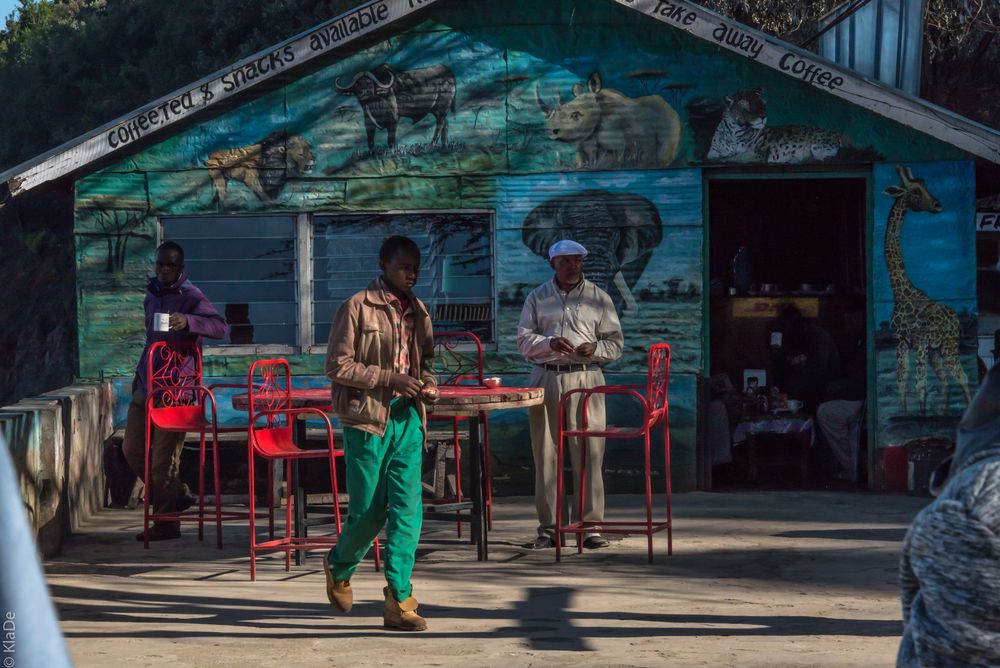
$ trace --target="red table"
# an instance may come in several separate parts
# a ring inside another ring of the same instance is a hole
[[[484,475],[485,461],[480,417],[488,412],[536,405],[544,402],[544,390],[540,388],[500,387],[495,388],[469,385],[440,385],[437,404],[427,406],[430,413],[437,416],[469,416],[470,466],[473,479],[472,492],[472,537],[477,546],[477,556],[480,561],[488,559],[487,515],[485,511],[485,498],[489,482]],[[331,409],[330,388],[293,389],[291,393],[292,408],[311,407],[326,411]],[[247,410],[248,396],[244,393],[232,397],[233,407],[239,410]],[[296,508],[303,508],[303,500],[296,497]],[[299,428],[304,431],[304,424]]]

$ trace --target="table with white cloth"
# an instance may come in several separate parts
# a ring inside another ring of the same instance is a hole
[[[732,432],[732,441],[735,446],[746,447],[748,462],[748,479],[752,481],[756,479],[761,464],[764,439],[756,438],[763,435],[786,437],[797,452],[800,471],[803,482],[808,478],[808,449],[815,444],[814,421],[811,417],[800,415],[782,415],[778,414],[740,419],[734,426]]]

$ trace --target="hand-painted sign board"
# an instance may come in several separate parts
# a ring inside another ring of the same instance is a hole
[[[153,102],[125,117],[95,130],[84,141],[70,148],[60,147],[52,151],[49,158],[9,178],[10,195],[16,195],[41,183],[61,177],[93,161],[126,148],[148,135],[179,122],[197,112],[334,49],[338,48],[436,2],[438,0],[377,0],[335,18],[284,42],[269,50],[255,54],[186,88]]]
[[[878,83],[858,76],[805,50],[799,49],[682,0],[614,0],[620,4],[763,64],[862,107],[900,122],[993,162],[1000,162],[1000,142],[972,124],[960,123],[954,116]]]

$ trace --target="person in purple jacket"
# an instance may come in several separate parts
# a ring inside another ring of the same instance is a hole
[[[141,479],[145,473],[145,442],[147,371],[147,360],[150,348],[156,341],[192,342],[201,347],[203,337],[218,339],[225,338],[227,323],[205,296],[184,274],[184,251],[179,244],[167,240],[157,248],[155,275],[149,282],[144,302],[146,342],[136,370],[123,443],[123,451],[130,466]],[[146,481],[150,486],[152,507],[155,513],[178,512],[188,509],[196,500],[179,477],[180,456],[185,438],[185,433],[157,431],[153,429],[150,462],[152,482]],[[180,537],[180,522],[155,522],[149,530],[149,541],[167,540]],[[169,313],[169,332],[159,332],[154,330],[154,313]],[[135,538],[143,542],[145,536],[141,531]]]

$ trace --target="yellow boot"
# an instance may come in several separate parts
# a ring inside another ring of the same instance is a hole
[[[384,613],[384,626],[405,631],[424,631],[427,627],[426,620],[417,613],[418,602],[412,595],[402,602],[398,602],[388,587],[384,587],[385,598]]]
[[[324,559],[324,571],[326,579],[326,591],[328,599],[333,607],[340,612],[345,613],[349,612],[352,608],[353,602],[353,594],[349,580],[338,581],[333,578],[328,560]]]

